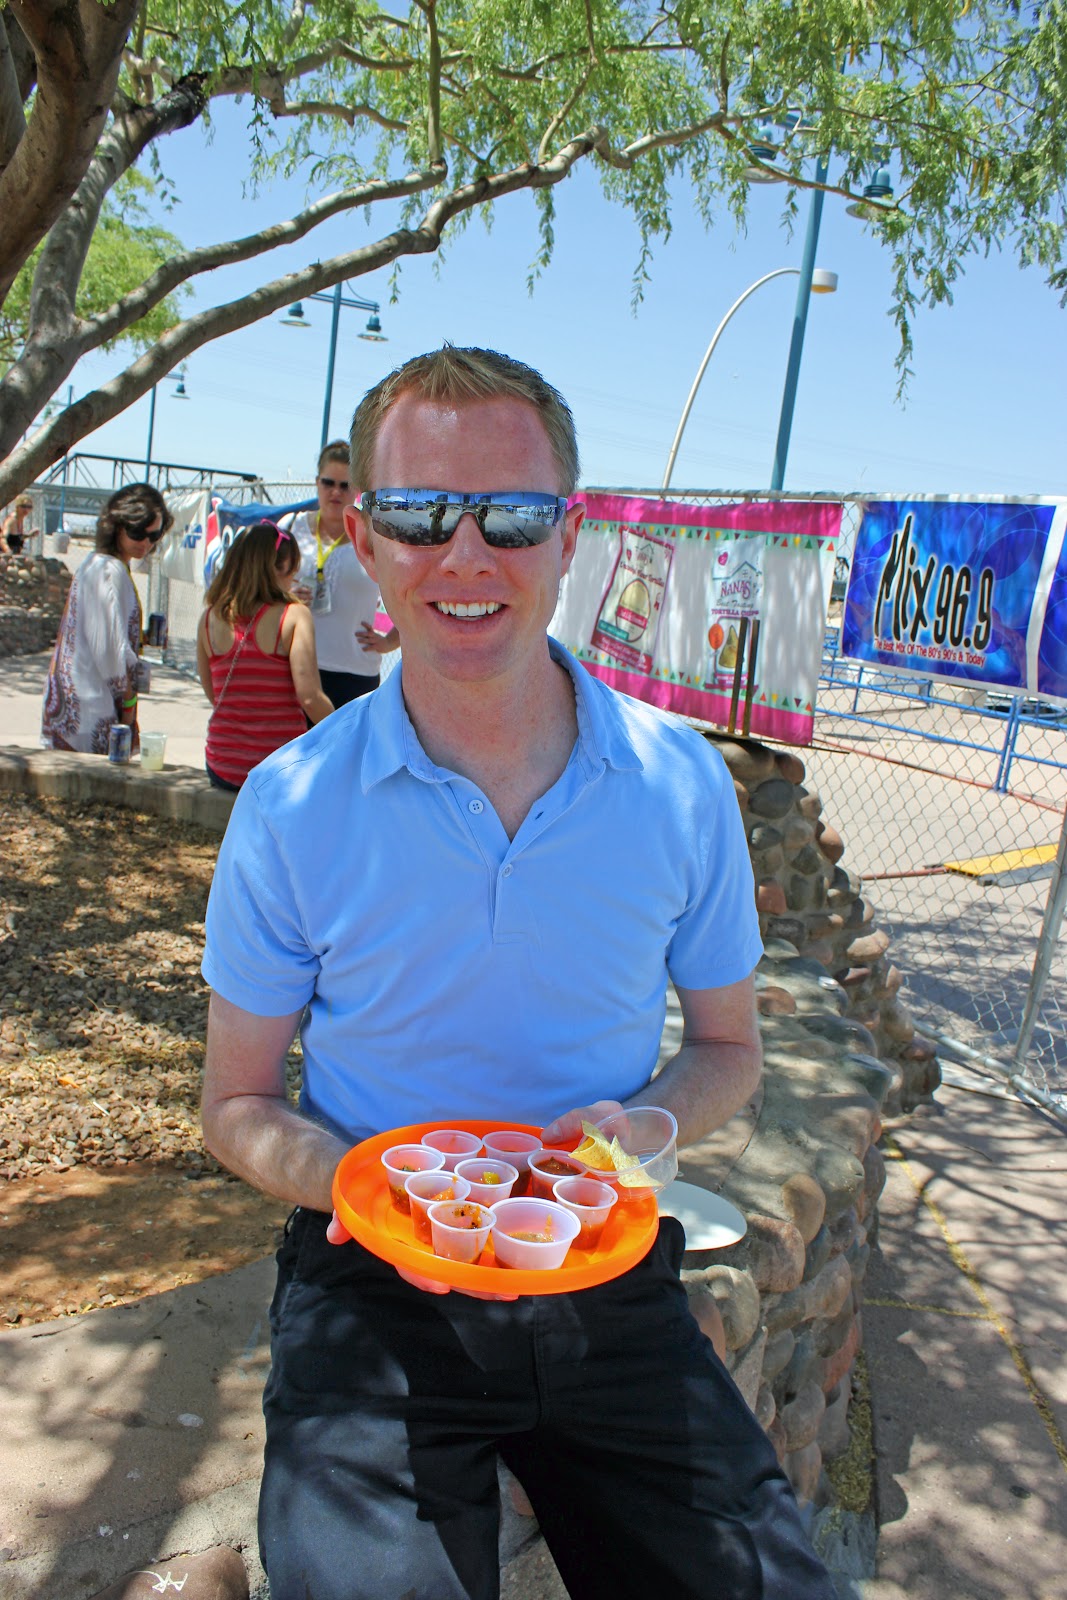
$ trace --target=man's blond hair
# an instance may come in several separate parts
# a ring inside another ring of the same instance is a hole
[[[374,480],[374,458],[382,419],[403,394],[412,392],[425,399],[467,402],[507,397],[520,399],[534,406],[539,415],[559,471],[561,493],[570,494],[577,487],[579,464],[573,417],[561,394],[530,366],[492,350],[458,347],[446,343],[442,348],[408,360],[369,391],[355,411],[350,438],[350,468],[353,483],[360,492],[372,488],[401,486],[377,484]],[[428,488],[436,485],[407,485]]]

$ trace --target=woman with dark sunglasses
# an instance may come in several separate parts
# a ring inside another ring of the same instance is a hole
[[[320,455],[316,476],[317,510],[283,518],[280,525],[291,530],[301,549],[302,563],[294,593],[307,603],[314,617],[318,660],[323,688],[337,707],[347,703],[379,686],[381,653],[395,647],[396,639],[374,633],[373,625],[378,591],[359,561],[344,528],[344,510],[355,502],[357,492],[350,480],[348,442],[334,441],[327,444]]]
[[[145,482],[127,486],[110,497],[98,519],[95,550],[81,564],[72,581],[45,687],[41,736],[44,747],[107,754],[111,725],[122,722],[132,728],[132,752],[139,750],[138,704],[143,628],[140,600],[130,572],[131,563],[147,558],[173,522],[160,492]]]

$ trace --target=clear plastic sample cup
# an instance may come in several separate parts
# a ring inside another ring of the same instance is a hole
[[[142,732],[140,736],[140,746],[141,766],[143,770],[159,771],[163,770],[167,737],[166,733],[154,732]]]
[[[445,1157],[445,1170],[454,1171],[458,1162],[478,1154],[482,1147],[481,1137],[465,1131],[449,1129],[438,1129],[422,1136],[421,1142],[429,1148],[442,1152]]]
[[[645,1198],[665,1187],[677,1174],[677,1121],[669,1111],[658,1107],[638,1106],[615,1113],[599,1121],[596,1126],[609,1141],[617,1138],[623,1150],[640,1161],[641,1172],[639,1176],[633,1168],[616,1173],[590,1172],[593,1176],[618,1186],[621,1199]]]
[[[579,1233],[581,1224],[575,1215],[556,1202],[524,1197],[501,1201],[493,1207],[492,1238],[497,1265],[525,1270],[554,1270],[562,1265],[572,1244]]]
[[[445,1159],[443,1154],[418,1144],[402,1144],[388,1148],[381,1157],[381,1163],[386,1175],[393,1204],[403,1212],[410,1213],[410,1201],[404,1187],[405,1180],[411,1173],[441,1171]]]
[[[520,1175],[526,1172],[530,1157],[542,1148],[542,1142],[538,1137],[515,1130],[501,1130],[485,1134],[483,1142],[486,1153],[496,1159],[506,1161],[515,1167]]]
[[[577,1217],[581,1229],[574,1244],[576,1248],[593,1248],[598,1243],[611,1211],[619,1198],[618,1191],[612,1186],[589,1177],[558,1178],[554,1186],[553,1194],[556,1202]]]
[[[486,1246],[493,1220],[493,1211],[468,1199],[467,1201],[436,1201],[429,1207],[432,1247],[435,1255],[449,1260],[466,1263],[475,1263]]]
[[[518,1168],[506,1161],[484,1156],[461,1161],[456,1168],[456,1175],[461,1176],[470,1185],[469,1198],[490,1207],[510,1196],[519,1176]]]
[[[469,1197],[470,1187],[465,1180],[443,1169],[436,1172],[413,1173],[405,1179],[404,1187],[409,1199],[413,1233],[415,1241],[428,1247],[432,1245],[432,1233],[428,1214],[430,1205],[438,1201],[462,1201]]]
[[[546,1199],[553,1199],[553,1187],[560,1179],[570,1176],[585,1176],[588,1170],[580,1160],[562,1152],[543,1148],[539,1153],[531,1157],[529,1163],[529,1192],[531,1196]]]

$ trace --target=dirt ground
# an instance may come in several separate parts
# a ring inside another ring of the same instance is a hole
[[[103,1306],[127,1302],[232,1269],[274,1252],[288,1208],[223,1175],[202,1175],[171,1166],[136,1163],[117,1170],[83,1166],[4,1184],[0,1194],[0,1317],[2,1324],[22,1326]]]
[[[208,992],[199,974],[205,905],[220,837],[185,825],[101,807],[0,795],[0,1273],[0,1321],[21,1325],[132,1299],[227,1270],[273,1251],[287,1209],[224,1174],[202,1148],[197,1122]],[[290,1061],[290,1087],[298,1082],[299,1058]]]

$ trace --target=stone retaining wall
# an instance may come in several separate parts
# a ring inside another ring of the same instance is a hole
[[[767,1430],[802,1502],[822,1503],[830,1493],[822,1467],[847,1448],[851,1369],[862,1342],[861,1290],[884,1169],[877,1143],[883,1115],[898,1115],[932,1093],[939,1079],[934,1048],[918,1035],[898,996],[901,976],[889,961],[889,940],[842,860],[846,845],[822,815],[822,799],[804,785],[805,769],[798,755],[751,742],[714,739],[732,773],[749,840],[766,951],[756,977],[766,1069],[760,1093],[749,1107],[681,1160],[681,1177],[721,1193],[744,1213],[749,1228],[743,1241],[723,1251],[686,1253],[683,1272],[692,1310]],[[0,785],[32,792],[104,799],[223,828],[231,801],[189,768],[142,774],[137,767],[115,768],[95,757],[0,750]]]
[[[0,551],[0,658],[38,652],[50,648],[54,643],[73,576],[63,562],[56,559]]]

